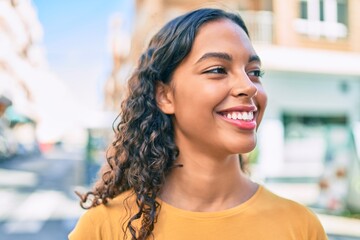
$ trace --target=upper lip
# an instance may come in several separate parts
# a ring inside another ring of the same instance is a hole
[[[218,113],[233,112],[256,112],[257,110],[256,106],[252,105],[244,105],[240,106],[236,106],[228,108],[218,111]]]

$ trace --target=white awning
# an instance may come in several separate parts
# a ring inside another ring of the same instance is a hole
[[[255,49],[260,57],[265,70],[284,71],[296,72],[319,73],[352,76],[360,76],[360,53],[323,50],[303,48],[289,48],[289,47],[258,45],[254,44]]]

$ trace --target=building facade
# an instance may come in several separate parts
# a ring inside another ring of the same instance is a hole
[[[49,68],[44,48],[43,39],[43,29],[37,13],[36,8],[31,0],[2,0],[0,3],[0,99],[5,99],[12,104],[1,117],[2,125],[0,129],[1,134],[0,141],[2,152],[10,152],[18,151],[19,149],[34,148],[37,141],[44,142],[55,142],[59,140],[75,120],[68,118],[72,103],[67,88],[62,82]],[[57,108],[61,106],[61,111]],[[5,156],[10,154],[4,153]]]

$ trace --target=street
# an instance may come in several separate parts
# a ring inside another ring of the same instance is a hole
[[[68,153],[61,150],[55,150],[48,154],[19,157],[0,162],[0,232],[1,240],[62,240],[67,239],[67,235],[75,225],[78,218],[83,211],[80,207],[78,197],[74,194],[75,189],[85,191],[85,189],[80,187],[86,182],[84,161],[82,152],[74,153]],[[318,215],[326,228],[333,233],[339,225],[336,219],[329,216]],[[343,236],[346,234],[333,235],[329,234],[329,240],[359,240],[359,237]],[[346,225],[352,224],[356,227],[358,223],[346,223]]]
[[[59,240],[67,239],[68,234],[74,226],[78,217],[83,211],[79,206],[79,201],[74,193],[75,187],[83,182],[83,176],[81,172],[81,167],[83,163],[81,154],[70,154],[59,151],[46,155],[38,155],[23,157],[18,157],[0,162],[0,235],[2,240],[16,240],[20,239],[25,240],[46,240],[50,239]]]

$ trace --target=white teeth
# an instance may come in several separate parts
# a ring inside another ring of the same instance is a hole
[[[251,121],[254,117],[253,112],[230,112],[224,115],[224,116],[229,119],[238,120],[242,120]]]
[[[249,118],[248,117],[248,113],[246,112],[242,112],[242,115],[244,120],[248,120]]]
[[[233,112],[232,115],[232,119],[236,120],[237,118],[238,117],[236,112]]]

